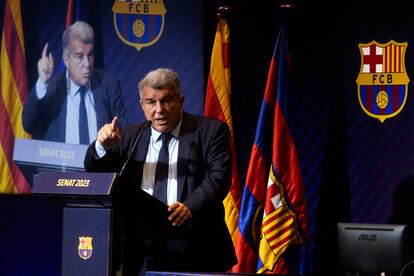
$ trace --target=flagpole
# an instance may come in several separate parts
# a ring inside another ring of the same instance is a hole
[[[280,8],[285,9],[291,9],[296,8],[296,5],[295,4],[287,3],[283,3],[285,4],[281,4],[280,7]]]
[[[285,17],[285,20],[291,21],[288,19],[292,16],[290,15],[297,7],[298,6],[292,3],[282,3],[284,4],[280,4],[279,9],[282,17]]]
[[[290,15],[297,7],[297,5],[292,3],[282,3],[284,4],[280,4],[279,8],[281,12],[281,15],[287,18],[291,16]]]
[[[228,19],[228,18],[232,13],[234,9],[233,7],[229,6],[219,6],[216,11],[217,15],[223,19]]]

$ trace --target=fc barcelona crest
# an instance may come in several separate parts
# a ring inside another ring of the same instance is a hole
[[[92,237],[86,237],[82,236],[80,237],[79,238],[78,253],[81,258],[85,260],[90,258],[92,255],[93,248],[92,245]]]
[[[157,42],[163,32],[164,26],[164,17],[166,10],[162,0],[136,0],[132,1],[116,0],[112,8],[114,15],[114,24],[118,37],[126,44],[134,47],[139,51],[141,48],[149,46]]]
[[[387,119],[396,116],[404,107],[407,97],[409,80],[405,66],[405,54],[408,42],[400,43],[390,40],[387,44],[381,44],[374,41],[367,44],[359,43],[359,48],[361,55],[361,65],[359,74],[356,81],[358,85],[358,96],[360,105],[366,114],[383,122]]]

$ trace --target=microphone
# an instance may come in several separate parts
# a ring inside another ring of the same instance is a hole
[[[152,122],[151,120],[147,120],[144,124],[139,131],[139,132],[135,140],[130,154],[127,159],[124,163],[118,175],[121,176],[122,176],[124,172],[126,167],[129,163],[131,159],[135,152],[138,141],[139,140],[144,129],[152,124]]]

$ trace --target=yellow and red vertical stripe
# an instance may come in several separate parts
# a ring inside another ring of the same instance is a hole
[[[66,28],[70,27],[69,26],[73,24],[73,19],[74,17],[73,12],[74,8],[74,4],[73,1],[75,0],[68,0],[67,14],[66,21]]]
[[[392,43],[387,46],[383,48],[383,72],[388,73],[403,73],[404,71],[404,66],[403,62],[404,60],[404,56],[405,46],[399,46]]]
[[[0,113],[0,165],[0,193],[30,193],[30,187],[24,176],[16,165],[13,160],[13,150],[15,138],[31,138],[23,129],[21,116],[22,112],[23,104],[28,93],[28,89],[25,65],[25,57],[24,40],[21,13],[20,0],[6,0],[5,6],[0,58],[0,82],[1,86]]]
[[[229,44],[230,38],[230,30],[227,20],[218,16],[218,24],[212,51],[210,67],[210,71],[208,79],[204,113],[205,116],[214,117],[227,123],[231,133],[231,145],[233,161],[232,168],[232,185],[229,193],[223,202],[225,207],[225,218],[227,226],[234,242],[237,231],[237,226],[239,215],[239,210],[241,202],[241,192],[240,183],[234,144],[233,128],[230,103],[231,93]]]

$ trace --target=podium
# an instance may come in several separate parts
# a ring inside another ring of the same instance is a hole
[[[62,250],[61,275],[65,276],[80,275],[90,275],[91,271],[95,276],[114,275],[114,261],[116,257],[113,252],[119,253],[122,249],[121,239],[117,239],[120,233],[114,233],[118,224],[118,211],[115,206],[113,196],[118,180],[116,173],[63,172],[53,171],[40,171],[33,184],[32,193],[59,203],[63,207],[62,218]],[[164,237],[182,235],[180,231],[173,229],[168,220],[169,213],[165,204],[138,188],[128,194],[128,198],[121,203],[128,212],[128,218],[134,221],[141,239],[160,239]]]
[[[139,188],[120,192],[119,203],[115,208],[114,199],[115,188],[120,181],[130,181],[130,179],[118,179],[117,173],[90,173],[84,171],[83,163],[85,154],[88,146],[84,145],[70,144],[30,139],[16,139],[14,150],[14,159],[32,185],[32,196],[41,197],[56,203],[62,208],[62,220],[61,259],[60,268],[62,276],[83,275],[115,275],[115,262],[124,248],[122,240],[117,232],[119,225],[119,213],[124,212],[133,223],[131,227],[139,232],[139,239],[162,239],[167,236],[180,236],[181,232],[174,229],[167,220],[169,213],[165,204],[143,191]],[[118,213],[118,209],[125,210]],[[123,208],[118,208],[121,204]]]
[[[113,228],[113,212],[111,198],[111,193],[113,189],[116,178],[116,173],[59,172],[49,171],[41,171],[35,179],[33,184],[32,193],[44,197],[48,198],[61,204],[63,209],[62,216],[62,246],[61,275],[111,275],[113,272],[112,262]]]
[[[44,198],[62,209],[61,257],[60,264],[61,275],[111,275],[113,269],[112,264],[113,252],[113,226],[114,214],[111,195],[116,177],[116,173],[86,173],[83,164],[88,145],[71,144],[49,141],[30,139],[15,139],[13,158],[21,170],[32,188],[32,196]]]

